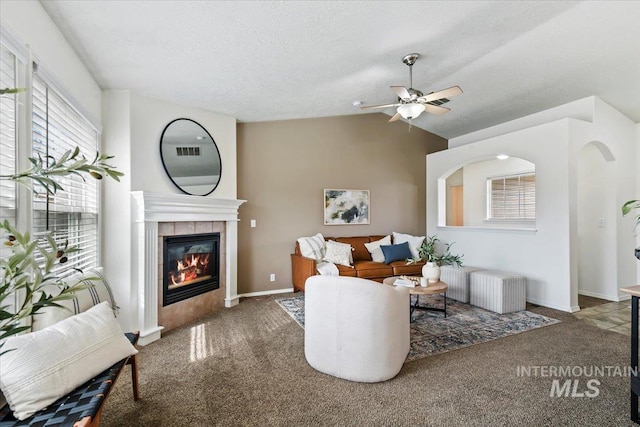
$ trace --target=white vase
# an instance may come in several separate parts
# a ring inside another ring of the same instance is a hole
[[[422,275],[427,279],[429,283],[437,283],[440,279],[440,267],[435,263],[431,262],[427,262],[422,268]]]

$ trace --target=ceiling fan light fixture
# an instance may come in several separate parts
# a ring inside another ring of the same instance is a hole
[[[421,113],[425,111],[425,105],[418,103],[409,103],[398,106],[397,111],[403,118],[409,120],[417,118]]]

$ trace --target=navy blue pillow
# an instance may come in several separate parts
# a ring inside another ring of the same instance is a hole
[[[400,244],[390,245],[381,245],[380,247],[384,255],[385,260],[383,261],[387,264],[391,263],[391,262],[400,260],[404,260],[408,259],[412,257],[409,247],[408,242],[404,242]]]

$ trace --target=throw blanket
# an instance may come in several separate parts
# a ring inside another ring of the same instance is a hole
[[[321,262],[317,264],[317,271],[322,275],[338,276],[339,272],[337,267],[334,263],[326,262]]]

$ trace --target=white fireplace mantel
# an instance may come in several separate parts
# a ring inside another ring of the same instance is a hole
[[[160,338],[162,327],[158,325],[158,222],[207,221],[224,221],[226,225],[226,284],[225,307],[232,307],[238,304],[237,285],[237,234],[238,208],[246,200],[223,199],[177,194],[165,194],[140,191],[135,191],[131,193],[135,203],[134,220],[135,246],[133,250],[133,267],[135,271],[133,289],[138,298],[137,316],[140,332],[140,345],[146,345]]]

